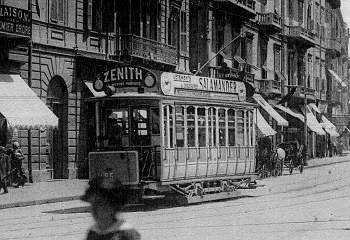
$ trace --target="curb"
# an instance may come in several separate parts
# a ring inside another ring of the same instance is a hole
[[[338,162],[325,163],[317,165],[309,166],[304,166],[304,169],[314,168],[319,167],[331,165],[338,164],[346,162],[350,162],[350,161],[348,158],[347,160],[337,161]]]
[[[79,200],[81,196],[80,195],[78,196],[60,197],[45,199],[38,200],[34,200],[19,202],[3,204],[0,204],[0,209],[14,208],[19,207],[23,207],[37,205],[45,204],[50,203],[64,202],[67,201]]]

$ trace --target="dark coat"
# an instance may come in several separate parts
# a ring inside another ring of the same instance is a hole
[[[0,180],[2,181],[8,174],[11,170],[11,168],[10,157],[8,155],[4,154],[0,154]]]
[[[121,225],[117,225],[117,224],[113,226],[108,230],[104,232],[100,231],[96,225],[91,228],[88,233],[87,240],[140,240],[141,238],[139,233],[127,223],[123,222]]]

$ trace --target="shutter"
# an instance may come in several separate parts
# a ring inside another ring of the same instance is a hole
[[[106,30],[109,32],[114,32],[114,23],[115,21],[114,16],[115,8],[114,4],[115,4],[114,0],[110,0],[108,1],[104,1],[102,2],[103,6],[103,15],[102,13],[103,19],[103,27],[106,32]],[[136,8],[135,11],[137,12]],[[133,17],[135,17],[134,15]]]
[[[58,20],[57,11],[57,0],[51,0],[51,17],[50,15],[51,20],[55,20],[56,21]]]
[[[57,0],[58,2],[57,16],[57,20],[61,22],[64,22],[64,0]]]

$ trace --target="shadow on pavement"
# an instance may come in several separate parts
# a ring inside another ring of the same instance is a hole
[[[193,205],[207,204],[217,202],[227,202],[240,199],[249,198],[255,198],[255,196],[244,195],[246,196],[235,197],[235,198],[219,200],[208,202],[203,202],[189,205],[181,204],[177,204],[176,201],[165,201],[163,202],[158,200],[156,201],[151,201],[153,200],[146,201],[145,200],[143,204],[134,204],[125,206],[122,210],[122,212],[141,212],[154,211],[162,209],[174,208],[179,207],[187,207]],[[91,212],[90,206],[87,206],[83,207],[78,207],[62,209],[55,210],[49,211],[45,211],[42,213],[55,214],[69,214],[86,213]]]

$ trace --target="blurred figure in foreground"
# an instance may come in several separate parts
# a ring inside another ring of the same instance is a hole
[[[6,155],[5,151],[5,147],[1,146],[0,147],[0,190],[3,189],[4,189],[4,194],[8,193],[7,186],[7,178],[8,178],[10,174],[10,170],[11,166],[10,163],[10,159],[8,155]]]
[[[125,240],[140,240],[140,234],[129,224],[120,218],[119,214],[123,205],[125,204],[127,189],[117,180],[111,178],[101,177],[96,177],[89,181],[89,187],[81,199],[91,204],[92,214],[96,224],[91,227],[87,236],[87,240],[112,240],[116,239]]]

